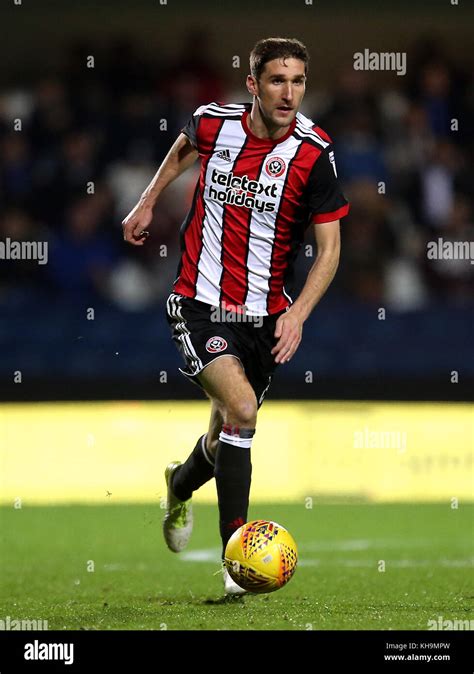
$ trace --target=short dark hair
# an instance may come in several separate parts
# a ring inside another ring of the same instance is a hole
[[[294,58],[303,61],[305,66],[305,75],[307,74],[309,65],[309,54],[305,45],[297,39],[276,37],[263,39],[257,42],[250,54],[250,71],[252,76],[258,81],[267,62],[276,59]]]

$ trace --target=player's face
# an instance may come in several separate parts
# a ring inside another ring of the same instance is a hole
[[[258,82],[252,78],[261,113],[266,123],[272,126],[287,126],[291,124],[301,104],[305,91],[305,67],[303,61],[293,58],[275,59],[266,63]]]

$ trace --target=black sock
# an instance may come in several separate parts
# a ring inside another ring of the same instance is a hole
[[[193,492],[211,479],[214,475],[214,464],[211,456],[205,446],[206,434],[199,439],[194,449],[184,464],[175,471],[171,487],[173,492],[178,499],[185,501],[191,498]]]
[[[224,424],[220,437],[216,454],[215,465],[215,474],[218,498],[220,532],[223,546],[222,553],[223,559],[227,542],[234,532],[247,521],[252,468],[250,454],[252,439],[256,429],[241,429],[235,426]]]

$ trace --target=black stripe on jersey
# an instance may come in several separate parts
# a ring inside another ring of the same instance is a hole
[[[194,216],[195,211],[197,202],[200,192],[200,181],[198,177],[194,193],[191,207],[187,215],[180,228],[179,239],[181,252],[183,252],[185,248],[185,234]],[[175,284],[181,274],[182,264],[182,260],[183,256],[181,254],[178,266],[176,279],[174,282]]]
[[[275,216],[275,226],[274,243],[270,263],[270,270],[269,289],[266,300],[266,309],[268,314],[271,289],[270,283],[272,276],[272,271],[274,254],[276,249],[276,241],[280,211],[284,201],[286,190],[290,175],[291,168],[293,163],[298,156],[302,149],[303,143],[300,144],[289,163],[287,172],[281,194],[278,210]],[[291,261],[293,250],[293,236],[290,242],[290,251],[288,257]],[[286,276],[287,276],[288,268],[287,268],[283,282],[283,287],[284,289]]]
[[[224,255],[224,239],[225,225],[227,209],[227,205],[224,203],[223,208],[222,224],[221,247],[221,258],[220,260],[222,269],[221,274],[219,281],[220,292],[219,295],[219,306],[221,305],[223,292],[222,289],[222,281],[224,273],[223,257]],[[235,165],[247,146],[249,140],[249,136],[245,133],[245,139],[243,144],[232,165],[231,171],[233,172]],[[251,217],[252,210],[250,211],[249,217]]]
[[[302,125],[301,122],[297,122],[293,135],[299,139],[307,141],[319,148],[323,150],[327,148],[331,144],[318,136],[318,134],[311,129]]]
[[[321,143],[314,140],[313,138],[306,135],[301,135],[296,128],[292,135],[299,140],[306,142],[320,150],[322,152],[324,152],[325,148]]]
[[[320,136],[313,128],[306,125],[302,121],[297,118],[296,126],[296,130],[297,130],[303,135],[307,134],[313,137],[316,141],[321,143],[322,145],[326,146],[331,143]]]
[[[195,297],[197,290],[197,283],[199,275],[199,264],[203,249],[204,231],[206,220],[206,201],[203,194],[202,196],[203,200],[204,213],[203,217],[202,226],[202,243],[198,258],[196,262],[197,274],[194,285],[194,292],[193,297]],[[215,135],[213,141],[204,169],[204,190],[206,185],[206,176],[207,172],[208,164],[214,153],[217,141],[220,135],[223,126],[225,121],[226,120],[222,119]],[[198,185],[200,181],[201,175],[199,176]]]

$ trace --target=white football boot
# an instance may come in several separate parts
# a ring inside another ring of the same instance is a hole
[[[223,568],[224,590],[226,595],[239,596],[247,594],[247,591],[239,586],[232,578],[229,573],[226,567],[223,564]]]
[[[169,464],[165,471],[165,478],[167,486],[167,490],[166,513],[163,522],[163,531],[165,540],[169,549],[174,552],[181,552],[188,544],[193,528],[193,523],[192,500],[182,501],[175,496],[171,488],[172,476],[181,464],[178,460]]]

